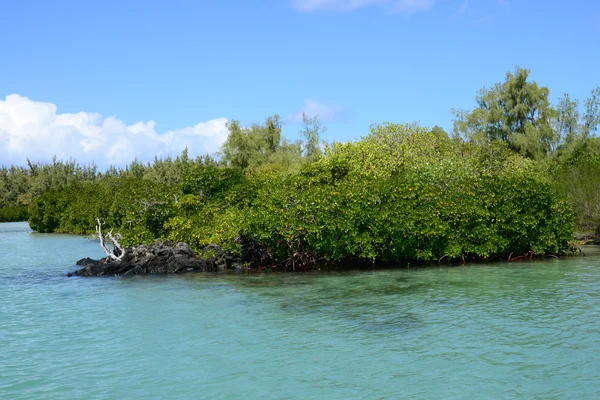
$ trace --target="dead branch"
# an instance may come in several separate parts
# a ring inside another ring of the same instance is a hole
[[[121,238],[117,233],[117,237],[112,236],[112,229],[107,235],[110,240],[112,241],[114,248],[113,253],[118,256],[118,259],[121,259],[125,251],[118,241],[116,237]]]
[[[108,234],[109,239],[113,244],[114,248],[118,250],[119,254],[117,255],[115,251],[110,249],[107,245],[104,235],[101,230],[102,224],[99,218],[96,218],[97,222],[96,231],[98,237],[102,248],[109,259],[113,261],[120,261],[124,255],[124,251],[118,242],[113,236],[111,230]]]

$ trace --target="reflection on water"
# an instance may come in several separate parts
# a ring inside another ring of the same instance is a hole
[[[64,278],[77,258],[102,256],[97,244],[82,237],[31,234],[23,224],[0,224],[0,398],[20,399],[39,398],[75,399],[80,398],[243,398],[312,399],[391,398],[600,398],[600,255],[586,248],[587,257],[537,262],[384,271],[289,274],[197,274],[163,277],[95,278]]]

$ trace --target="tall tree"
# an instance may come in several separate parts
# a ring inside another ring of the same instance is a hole
[[[300,133],[301,133],[305,140],[303,151],[306,158],[312,161],[319,158],[322,154],[322,150],[320,146],[320,135],[325,132],[325,128],[323,128],[317,116],[311,118],[304,112],[302,113],[303,127]]]
[[[267,118],[266,123],[264,128],[265,132],[265,139],[268,152],[272,153],[276,153],[279,149],[281,140],[281,134],[283,123],[280,119],[279,115],[275,114],[274,116]]]
[[[590,97],[585,102],[585,109],[583,125],[583,133],[586,138],[596,132],[600,123],[600,87],[596,87],[592,92]]]
[[[537,83],[528,81],[530,70],[516,67],[514,73],[507,72],[505,82],[496,84],[492,89],[482,89],[476,98],[477,106],[473,111],[458,110],[454,112],[456,117],[454,126],[455,132],[460,133],[471,139],[489,141],[499,140],[507,142],[510,148],[532,158],[539,158],[548,154],[557,143],[557,136],[551,126],[551,122],[556,112],[550,105],[548,98],[549,90],[545,87],[540,87]]]
[[[228,137],[221,150],[224,162],[234,168],[244,169],[257,166],[269,162],[273,155],[279,152],[282,148],[282,140],[281,133],[283,124],[278,114],[266,119],[264,125],[258,124],[254,124],[249,127],[241,127],[237,120],[232,120],[228,125],[229,133]]]
[[[228,125],[229,134],[227,139],[222,148],[222,153],[224,161],[233,167],[241,169],[246,169],[250,163],[250,159],[252,156],[252,144],[247,129],[241,128],[238,120],[232,120]]]
[[[580,134],[580,128],[579,121],[580,117],[578,109],[579,105],[579,100],[571,100],[568,94],[566,94],[560,99],[556,109],[556,117],[554,120],[553,127],[557,136],[557,144],[560,145],[568,146],[576,141]],[[554,147],[552,150],[556,150]]]

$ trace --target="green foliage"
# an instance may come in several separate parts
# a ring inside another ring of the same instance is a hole
[[[232,187],[240,183],[243,179],[243,174],[239,170],[228,168],[219,168],[215,166],[195,165],[187,170],[183,177],[182,184],[182,189],[184,194],[193,194],[198,196],[204,200],[218,196]]]
[[[9,206],[0,208],[0,222],[11,222],[26,221],[29,217],[28,206],[20,206]]]
[[[480,154],[473,150],[471,155],[461,154],[461,146],[453,146],[450,140],[414,125],[398,126],[388,124],[374,128],[372,134],[359,142],[335,146],[331,152],[317,163],[307,165],[297,174],[277,178],[259,192],[246,215],[245,235],[264,245],[276,259],[285,259],[292,252],[309,252],[329,260],[340,261],[344,260],[379,261],[457,259],[464,257],[485,258],[529,251],[538,253],[567,251],[572,234],[572,216],[569,205],[557,198],[547,180],[537,174],[531,164],[505,150],[504,157],[496,156],[495,165],[489,163],[487,151]],[[436,150],[425,151],[433,136],[443,145]]]
[[[580,103],[576,100],[571,100],[568,94],[565,94],[560,100],[558,105],[556,118],[554,121],[554,129],[558,138],[558,143],[564,145],[568,146],[576,142],[580,134],[578,103]],[[552,150],[556,150],[556,146],[555,148]]]
[[[31,207],[29,223],[32,229],[41,232],[65,232],[83,234],[94,233],[97,217],[101,220],[105,229],[112,229],[121,233],[124,245],[152,242],[155,238],[167,236],[163,226],[173,215],[173,205],[177,196],[181,193],[178,187],[174,188],[160,185],[148,180],[125,177],[93,182],[76,182],[61,188],[48,190],[43,195],[36,198]]]
[[[583,131],[583,135],[587,138],[591,135],[596,132],[600,123],[600,87],[596,87],[592,92],[590,97],[586,100],[585,105],[586,109],[584,114]]]
[[[387,262],[406,260],[432,261],[442,258],[459,260],[468,257],[483,259],[533,251],[539,254],[566,252],[573,232],[573,218],[569,204],[556,196],[545,169],[511,150],[508,144],[494,141],[483,146],[457,138],[451,139],[441,128],[431,130],[415,125],[384,124],[371,126],[371,133],[359,141],[326,147],[324,155],[296,168],[274,163],[257,164],[243,172],[240,166],[225,167],[203,160],[184,161],[171,181],[146,173],[139,178],[139,165],[113,176],[86,182],[75,182],[47,191],[33,201],[30,219],[31,228],[44,232],[92,232],[97,218],[102,218],[106,228],[120,231],[125,245],[151,242],[158,237],[187,242],[198,252],[212,242],[231,252],[241,252],[241,237],[264,250],[265,257],[276,263],[284,263],[304,256],[332,261]]]
[[[254,124],[249,127],[241,127],[238,120],[233,120],[228,124],[229,134],[227,139],[222,148],[222,159],[227,166],[241,170],[251,170],[266,165],[283,165],[289,167],[300,164],[303,160],[303,144],[299,141],[294,143],[282,138],[281,134],[283,123],[278,115],[267,118],[264,125]],[[306,120],[306,131],[304,135],[307,140],[304,150],[306,159],[310,160],[318,155],[318,135],[321,128],[317,118]]]
[[[559,163],[555,165],[552,171],[556,191],[569,201],[575,213],[577,232],[594,232],[600,228],[600,139],[593,138],[581,142]]]
[[[579,111],[580,100],[572,99],[566,94],[560,98],[556,107],[552,107],[548,99],[549,95],[548,88],[539,86],[534,82],[528,82],[529,70],[516,67],[514,73],[507,73],[505,81],[497,84],[491,89],[481,88],[476,98],[477,107],[472,110],[453,110],[455,116],[454,133],[482,145],[489,142],[498,141],[506,143],[512,150],[540,161],[547,157],[564,157],[595,134],[600,124],[600,87],[595,88],[584,102],[584,111]]]
[[[590,97],[583,102],[570,98],[568,94],[562,96],[554,109],[548,101],[549,89],[539,86],[534,82],[528,82],[529,71],[516,67],[514,74],[508,73],[505,82],[496,84],[492,89],[482,89],[476,98],[477,107],[470,111],[459,110],[455,111],[454,131],[482,148],[488,148],[495,143],[503,143],[512,150],[537,161],[536,168],[537,172],[553,177],[553,189],[568,200],[576,215],[576,229],[581,232],[600,230],[600,209],[598,205],[600,198],[600,166],[595,161],[600,153],[600,147],[596,133],[600,124],[600,87],[593,89]],[[580,111],[580,104],[585,107]]]
[[[173,205],[174,217],[164,224],[168,238],[174,241],[184,241],[198,251],[202,250],[207,244],[216,243],[228,249],[237,249],[235,238],[239,232],[239,213],[251,196],[249,179],[237,169],[196,166],[189,170],[183,179],[183,195],[180,200]]]
[[[477,108],[471,111],[455,111],[455,131],[475,140],[499,140],[507,142],[512,149],[529,157],[538,159],[547,156],[556,145],[558,138],[550,123],[555,116],[555,110],[551,107],[548,99],[549,91],[546,87],[540,87],[534,82],[528,82],[529,70],[516,67],[514,74],[507,73],[505,82],[496,84],[491,90],[482,89],[476,98]]]
[[[301,133],[305,140],[305,144],[303,150],[304,156],[310,161],[314,161],[322,156],[322,150],[320,146],[320,135],[326,131],[321,125],[318,117],[309,117],[306,113],[302,113],[303,127]]]
[[[530,71],[518,68],[501,83],[479,93],[475,110],[457,111],[453,137],[437,126],[430,130],[416,124],[372,124],[369,134],[357,142],[320,144],[320,135],[324,131],[317,118],[303,117],[302,141],[291,142],[282,136],[283,123],[278,115],[266,119],[264,123],[243,127],[234,119],[229,125],[229,134],[218,161],[207,156],[191,160],[186,150],[179,158],[156,159],[150,165],[134,161],[122,170],[112,167],[101,174],[94,165],[80,166],[71,161],[0,169],[0,218],[24,218],[23,209],[29,206],[29,225],[41,232],[93,233],[98,217],[104,222],[104,228],[120,232],[124,245],[150,242],[160,237],[189,243],[198,253],[211,242],[234,254],[249,244],[264,252],[263,259],[283,266],[316,259],[337,262],[380,262],[484,259],[533,252],[539,254],[569,252],[573,231],[592,231],[600,228],[600,140],[595,136],[600,120],[600,88],[595,89],[579,111],[580,102],[564,95],[554,109],[549,103],[548,89],[528,80]]]

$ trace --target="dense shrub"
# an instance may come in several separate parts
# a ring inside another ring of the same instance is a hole
[[[97,217],[104,221],[106,228],[120,232],[126,245],[151,241],[159,237],[188,242],[196,251],[213,242],[232,252],[240,252],[242,238],[262,248],[270,262],[287,264],[291,260],[327,260],[335,262],[391,262],[403,260],[482,259],[532,252],[537,254],[566,252],[573,234],[573,217],[569,203],[558,197],[548,176],[531,161],[510,151],[505,144],[493,143],[483,146],[451,139],[443,132],[429,130],[413,125],[375,125],[368,136],[354,143],[337,144],[325,149],[323,157],[294,169],[267,163],[248,171],[202,163],[191,164],[184,168],[178,184],[167,185],[144,179],[123,177],[94,182],[77,183],[45,193],[32,204],[30,223],[35,230],[82,233],[94,231]]]
[[[596,138],[586,142],[581,146],[577,148],[556,166],[552,172],[554,179],[554,186],[557,192],[568,200],[574,211],[576,218],[576,227],[578,232],[594,232],[600,228],[600,140]]]
[[[276,179],[261,190],[246,215],[244,234],[267,246],[279,260],[298,252],[307,251],[331,260],[357,259],[363,261],[437,260],[443,257],[458,259],[465,257],[485,258],[533,251],[538,254],[563,252],[569,248],[568,242],[572,236],[572,214],[568,204],[558,199],[548,181],[536,173],[529,163],[506,153],[501,165],[488,164],[483,157],[458,158],[454,152],[420,155],[414,159],[414,147],[425,143],[413,142],[409,149],[413,164],[398,162],[408,154],[400,152],[383,167],[384,154],[379,160],[366,153],[362,160],[355,158],[364,142],[343,145],[317,163],[306,166],[299,174]],[[373,168],[373,161],[381,163]]]

